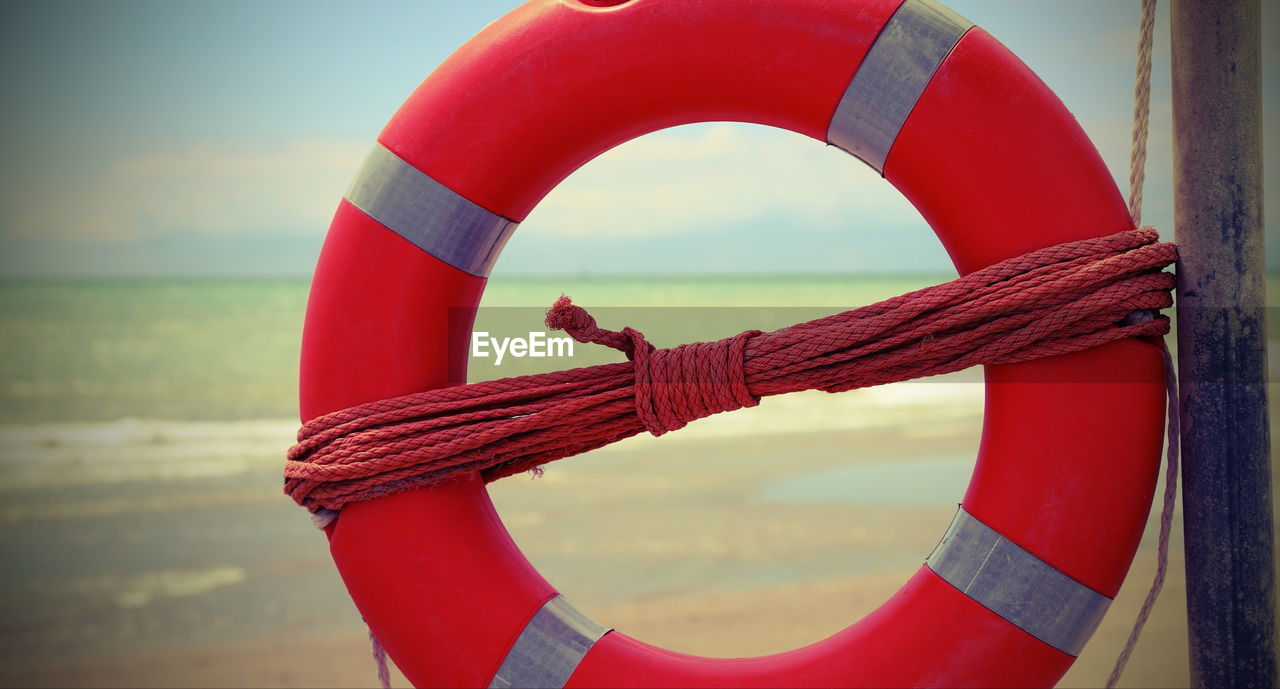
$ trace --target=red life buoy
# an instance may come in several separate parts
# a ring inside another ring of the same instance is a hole
[[[518,221],[562,178],[607,148],[659,128],[699,121],[742,121],[784,128],[842,147],[876,168],[922,212],[962,273],[1048,245],[1132,229],[1132,221],[1107,169],[1075,120],[1043,83],[990,35],[930,0],[532,0],[483,30],[429,76],[393,118],[335,215],[314,279],[303,342],[301,405],[304,420],[363,402],[464,382],[467,328],[457,328],[459,309],[473,314],[496,256]],[[824,641],[791,652],[748,659],[708,659],[667,652],[598,626],[569,607],[517,551],[476,477],[349,505],[329,528],[332,555],[362,615],[405,675],[417,685],[472,686],[1050,686],[1065,673],[1122,583],[1145,525],[1159,461],[1164,393],[1161,355],[1153,342],[1126,340],[1071,355],[988,369],[984,427],[978,465],[956,521],[918,573],[874,613]]]

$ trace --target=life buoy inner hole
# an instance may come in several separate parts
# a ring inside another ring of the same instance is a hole
[[[876,608],[917,570],[954,515],[975,461],[982,418],[981,372],[972,372],[833,395],[809,392],[766,399],[760,406],[711,417],[659,438],[644,435],[551,465],[532,483],[520,475],[489,485],[490,495],[509,532],[535,567],[579,609],[607,626],[671,650],[709,656],[746,656],[784,651],[823,639]],[[616,351],[574,343],[572,358],[544,345],[543,356],[513,356],[511,343],[541,328],[541,312],[562,292],[590,309],[605,328],[636,327],[659,347],[728,336],[745,329],[774,329],[951,279],[944,250],[911,205],[869,168],[842,153],[784,131],[752,125],[716,123],[675,128],[627,142],[576,171],[539,205],[509,242],[486,290],[473,330],[490,338],[482,356],[469,356],[469,381],[526,374],[620,360]],[[829,255],[848,255],[848,270],[806,270],[805,259],[828,260]],[[738,253],[707,261],[717,246]],[[723,272],[697,271],[699,263],[729,268]],[[785,254],[796,242],[811,249]]]

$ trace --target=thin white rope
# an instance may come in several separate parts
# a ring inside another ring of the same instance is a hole
[[[1115,687],[1135,647],[1165,582],[1167,572],[1169,543],[1176,499],[1179,464],[1179,422],[1178,385],[1172,356],[1167,347],[1163,348],[1167,397],[1166,411],[1167,415],[1167,446],[1165,484],[1157,548],[1157,564],[1155,576],[1125,644],[1105,685],[1109,689]]]
[[[391,685],[387,654],[384,648],[374,634],[371,628],[369,628],[369,638],[371,646],[371,653],[374,660],[377,671],[377,675],[381,689],[390,689]]]
[[[391,689],[388,655],[384,648],[369,626],[368,633],[371,649],[371,655],[374,661],[380,689]],[[321,509],[311,514],[311,519],[314,526],[319,529],[325,529],[338,518],[340,512],[333,510]]]
[[[1136,78],[1135,82],[1132,139],[1130,165],[1130,184],[1128,206],[1135,225],[1141,226],[1141,210],[1143,199],[1149,118],[1150,84],[1156,0],[1142,0]]]
[[[1136,645],[1164,584],[1167,575],[1169,542],[1176,500],[1179,463],[1179,409],[1178,386],[1174,362],[1167,346],[1163,346],[1167,401],[1166,408],[1167,453],[1163,502],[1159,525],[1156,573],[1126,642],[1106,683],[1107,689],[1115,687]],[[1142,8],[1135,92],[1130,169],[1129,209],[1135,224],[1140,224],[1149,116],[1151,61],[1156,0],[1142,0]]]
[[[317,528],[323,530],[339,516],[338,511],[325,509],[320,509],[310,515],[313,525]]]

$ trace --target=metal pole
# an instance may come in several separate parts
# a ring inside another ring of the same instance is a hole
[[[1258,0],[1173,0],[1172,5],[1172,66],[1175,162],[1175,231],[1180,250],[1177,303],[1184,491],[1183,497],[1190,662],[1194,687],[1277,687],[1274,551],[1269,450],[1264,302],[1265,274],[1262,193],[1260,5]]]

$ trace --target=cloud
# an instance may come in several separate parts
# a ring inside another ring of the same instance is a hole
[[[644,136],[619,146],[579,169],[543,200],[525,222],[522,232],[582,239],[608,240],[718,232],[767,219],[818,230],[847,231],[852,223],[874,226],[923,225],[923,221],[909,202],[867,166],[838,150],[790,132],[753,125],[717,123],[676,128]]]
[[[206,143],[119,156],[71,175],[65,182],[37,184],[8,207],[4,221],[9,237],[24,239],[124,242],[194,233],[208,235],[261,232],[321,234],[352,175],[371,145],[370,141],[309,139],[262,145]]]

